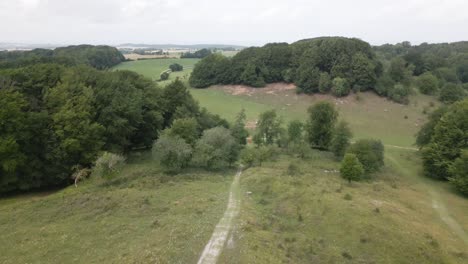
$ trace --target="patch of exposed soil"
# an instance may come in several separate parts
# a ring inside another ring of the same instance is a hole
[[[259,93],[264,93],[276,95],[276,93],[284,91],[293,90],[297,89],[295,88],[297,87],[293,84],[285,83],[270,83],[272,84],[268,84],[264,87],[260,88],[256,88],[248,86],[242,85],[230,85],[216,86],[216,88],[221,89],[226,92],[233,95],[246,95],[250,96]]]

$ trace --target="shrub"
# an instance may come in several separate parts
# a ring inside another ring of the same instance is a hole
[[[392,89],[388,90],[388,95],[393,101],[404,104],[408,104],[409,100],[408,101],[408,96],[410,93],[410,91],[409,86],[407,86],[397,83],[399,84],[394,85]]]
[[[343,160],[341,164],[340,173],[342,177],[350,182],[352,181],[356,181],[361,179],[364,173],[364,169],[362,164],[361,163],[358,159],[356,155],[349,153],[345,155]]]
[[[187,166],[190,160],[192,153],[192,149],[190,145],[186,143],[184,139],[183,139],[178,136],[172,136],[164,134],[153,144],[153,156],[161,165],[166,172],[171,173],[176,173]]]
[[[428,72],[426,72],[418,77],[416,82],[421,93],[426,94],[433,94],[437,91],[438,87],[438,80],[435,76]]]
[[[240,148],[240,146],[236,139],[232,136],[230,131],[223,127],[217,127],[203,131],[202,137],[197,141],[194,152],[193,161],[196,165],[210,169],[220,169],[231,165],[237,160]]]
[[[364,169],[365,173],[370,173],[378,171],[384,164],[384,147],[380,140],[364,139],[359,140],[348,148],[348,153],[354,154],[362,165]]]
[[[441,89],[439,99],[442,102],[449,104],[462,100],[465,96],[465,92],[463,88],[459,85],[451,83],[448,83]]]
[[[299,164],[297,164],[293,162],[291,162],[288,166],[287,170],[287,174],[291,176],[294,176],[300,174],[300,169],[298,165]]]
[[[173,63],[175,64],[171,64],[169,67],[172,72],[182,71],[183,70],[183,66],[177,63]]]
[[[165,71],[166,72],[161,73],[160,78],[161,81],[168,80],[170,75],[169,72]]]
[[[240,153],[240,158],[241,164],[247,167],[249,167],[253,166],[256,160],[256,156],[257,152],[256,149],[247,147],[247,148],[242,149],[242,150]]]
[[[113,176],[115,172],[117,172],[120,167],[125,164],[125,157],[121,156],[122,155],[115,154],[108,152],[104,152],[96,161],[92,172],[99,176],[104,177],[108,177]]]

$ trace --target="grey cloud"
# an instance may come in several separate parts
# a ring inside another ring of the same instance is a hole
[[[185,0],[0,0],[0,23],[1,41],[39,43],[102,43],[117,44],[123,42],[135,42],[158,43],[168,42],[187,43],[214,43],[253,44],[258,45],[272,41],[293,41],[301,38],[328,35],[339,35],[361,38],[374,44],[391,43],[408,40],[414,43],[429,42],[456,41],[468,38],[468,16],[465,12],[468,8],[468,1],[462,0],[338,0],[319,1],[315,0],[291,0],[287,1],[271,0],[239,0],[233,1],[205,0],[191,1]]]

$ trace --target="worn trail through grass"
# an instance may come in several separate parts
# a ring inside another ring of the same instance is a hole
[[[463,241],[468,248],[468,235],[463,228],[456,219],[452,217],[448,209],[445,204],[442,200],[438,191],[434,187],[427,183],[423,181],[421,181],[424,185],[426,189],[427,189],[432,201],[432,207],[438,214],[441,220],[449,227],[451,231]],[[386,156],[401,172],[407,175],[412,173],[405,168],[393,157],[387,153]]]
[[[226,211],[215,228],[211,238],[205,247],[203,252],[198,261],[198,264],[215,264],[225,245],[229,234],[232,230],[234,219],[238,214],[240,210],[240,186],[239,182],[242,172],[242,168],[239,168],[230,188],[229,199]]]

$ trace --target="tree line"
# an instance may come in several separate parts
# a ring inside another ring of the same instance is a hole
[[[227,122],[218,116],[209,113],[194,100],[184,84],[177,80],[163,88],[158,87],[154,82],[130,71],[101,71],[86,65],[70,66],[53,63],[38,63],[26,66],[0,69],[0,148],[0,192],[20,190],[67,184],[74,172],[91,166],[103,151],[123,154],[135,148],[150,148],[164,129],[171,126],[174,121],[183,118],[191,118],[197,121],[197,132],[219,126],[228,126]]]
[[[412,45],[408,42],[404,42],[393,45],[387,44],[381,46],[373,47],[377,55],[384,64],[389,65],[389,69],[381,78],[376,91],[380,94],[386,95],[389,92],[384,88],[393,81],[398,80],[402,83],[407,91],[405,93],[411,93],[409,86],[412,85],[417,87],[421,93],[436,96],[443,102],[449,104],[461,100],[465,97],[468,90],[468,42],[462,42],[433,44],[423,43],[419,45]]]
[[[444,106],[430,114],[429,121],[418,131],[416,144],[421,148],[421,154],[423,162],[424,173],[428,176],[436,179],[449,181],[461,192],[468,196],[468,98],[448,106]]]
[[[204,48],[199,50],[198,50],[194,52],[186,52],[181,54],[181,58],[197,58],[202,59],[212,54],[212,51],[209,49]]]
[[[113,47],[106,46],[78,45],[76,46],[61,47],[53,50],[47,49],[36,49],[29,51],[0,51],[0,68],[6,68],[23,67],[29,65],[41,63],[54,63],[68,66],[87,65],[99,69],[108,69],[126,60],[120,51]]]
[[[352,92],[373,90],[378,94],[389,98],[400,103],[408,103],[408,96],[413,92],[412,87],[417,86],[423,94],[438,94],[441,101],[450,103],[464,97],[468,88],[468,46],[466,42],[459,43],[412,46],[408,43],[401,45],[385,45],[373,48],[367,43],[361,40],[338,37],[323,37],[311,39],[301,40],[291,44],[283,43],[271,43],[261,47],[253,47],[242,50],[232,58],[228,58],[220,54],[212,54],[197,63],[190,78],[190,85],[196,88],[203,88],[216,84],[241,84],[257,87],[264,87],[267,83],[280,82],[296,83],[300,93],[330,93],[336,96],[345,96]]]

